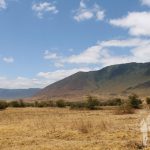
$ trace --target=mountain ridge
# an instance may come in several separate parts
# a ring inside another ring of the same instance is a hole
[[[10,89],[0,88],[0,99],[5,99],[3,100],[8,99],[6,100],[13,99],[18,99],[31,97],[35,95],[35,94],[41,90],[42,89],[36,88],[22,89]]]
[[[68,99],[74,98],[73,99],[81,98],[81,100],[84,96],[89,94],[103,97],[104,95],[108,97],[108,96],[115,95],[124,95],[132,93],[132,90],[128,91],[127,89],[130,87],[134,87],[136,86],[144,83],[150,81],[150,62],[144,63],[136,63],[135,62],[131,63],[123,64],[108,66],[97,71],[83,72],[78,72],[66,78],[56,82],[50,85],[38,92],[35,96],[36,98],[43,99],[45,98],[50,99],[57,99],[61,98]],[[148,92],[142,93],[138,92],[143,96],[146,96],[150,94]],[[140,89],[136,90],[140,92]]]

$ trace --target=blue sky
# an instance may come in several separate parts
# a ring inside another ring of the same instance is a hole
[[[32,0],[0,0],[0,69],[1,67],[0,76],[0,88],[21,88],[44,87],[47,85],[59,80],[79,71],[85,71],[96,70],[109,65],[132,62],[150,62],[150,0],[93,0]]]

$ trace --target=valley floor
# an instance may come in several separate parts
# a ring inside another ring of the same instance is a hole
[[[51,108],[22,108],[20,109],[10,108],[0,112],[0,150],[131,150],[138,149],[138,146],[141,145],[141,134],[139,131],[139,125],[142,116],[143,110],[139,110],[136,114],[126,115],[116,115],[114,110],[81,111],[65,109]]]

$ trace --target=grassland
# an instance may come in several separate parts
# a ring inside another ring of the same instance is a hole
[[[132,150],[137,149],[141,143],[141,134],[139,131],[139,124],[141,120],[142,115],[146,115],[143,110],[137,110],[136,114],[126,115],[116,115],[114,110],[103,110],[91,111],[85,110],[81,111],[75,110],[70,110],[66,108],[62,109],[56,108],[9,108],[3,111],[0,111],[0,150]]]

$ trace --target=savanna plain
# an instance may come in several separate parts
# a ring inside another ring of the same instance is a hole
[[[0,112],[0,149],[3,150],[132,150],[136,150],[140,148],[141,143],[140,122],[142,117],[146,114],[144,110],[137,110],[135,114],[120,115],[116,114],[116,110],[111,108],[90,111],[91,110],[71,110],[68,108],[8,108],[5,110]]]

